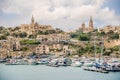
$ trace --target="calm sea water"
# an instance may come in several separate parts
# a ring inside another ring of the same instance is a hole
[[[37,66],[29,65],[8,65],[0,64],[0,80],[120,80],[120,72],[111,72],[107,74],[104,73],[92,72],[87,71],[83,70],[79,67],[52,67],[41,65],[35,65]]]

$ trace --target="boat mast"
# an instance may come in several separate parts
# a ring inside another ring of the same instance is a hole
[[[0,59],[2,59],[2,47],[0,45]]]
[[[101,49],[100,60],[103,60],[103,43],[104,45],[103,41],[103,37],[102,36],[101,43]]]
[[[94,37],[94,60],[96,63],[96,37]]]
[[[120,59],[120,44],[118,45],[119,47],[119,53],[118,54]],[[119,34],[119,41],[120,39],[120,32]]]

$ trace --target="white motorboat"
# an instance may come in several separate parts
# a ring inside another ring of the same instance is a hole
[[[73,61],[71,65],[72,66],[77,67],[81,67],[82,65],[83,64],[79,61]]]
[[[61,58],[59,59],[58,60],[58,65],[61,66],[70,66],[72,62],[71,63],[71,59],[67,58]]]
[[[84,61],[83,66],[88,67],[92,67],[94,64],[94,62],[92,61]]]

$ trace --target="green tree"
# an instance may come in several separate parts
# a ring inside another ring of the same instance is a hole
[[[20,43],[22,45],[32,45],[35,44],[33,45],[38,44],[42,44],[38,41],[34,40],[23,39],[25,40],[21,40]]]
[[[0,26],[0,31],[1,31],[5,28],[3,26]]]
[[[19,37],[20,37],[22,38],[27,37],[27,33],[25,32],[21,32],[20,34],[19,32]]]
[[[90,41],[90,36],[87,34],[81,34],[78,36],[78,40],[85,41]]]
[[[46,31],[48,34],[52,34],[55,33],[55,30],[46,30]]]
[[[9,34],[11,33],[7,32],[2,33],[6,36],[11,35]]]
[[[117,33],[113,34],[109,37],[112,39],[119,39],[119,34]]]
[[[26,46],[25,46],[21,48],[22,51],[26,51],[30,49]]]
[[[10,34],[14,37],[19,37],[19,34],[14,32],[15,33]]]
[[[102,36],[106,35],[105,34],[105,32],[103,31],[99,34]]]
[[[3,40],[8,38],[4,35],[0,35],[0,40]]]
[[[72,39],[73,38],[77,38],[78,35],[74,33],[70,35]]]
[[[112,35],[110,34],[114,34],[114,33],[111,29],[107,34]]]
[[[37,35],[33,34],[35,35],[32,34],[31,35],[30,34],[28,38],[34,39],[34,37],[35,39]]]
[[[105,56],[110,56],[110,52],[106,52],[106,51],[102,54]]]
[[[39,30],[38,33],[40,35],[44,34],[43,33],[43,31]]]

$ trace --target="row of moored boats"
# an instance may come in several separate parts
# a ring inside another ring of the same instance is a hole
[[[7,65],[44,65],[54,67],[67,66],[80,67],[84,69],[84,70],[91,71],[106,73],[110,72],[110,71],[114,72],[112,71],[120,71],[120,61],[118,60],[112,61],[110,60],[105,62],[105,61],[96,60],[88,59],[81,59],[71,58],[73,59],[69,58],[65,57],[66,58],[60,57],[62,58],[50,58],[34,59],[25,59],[27,58],[23,59],[10,59],[5,62],[6,61],[2,61]]]

